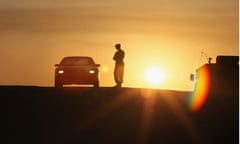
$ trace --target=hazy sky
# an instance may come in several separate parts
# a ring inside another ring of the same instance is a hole
[[[92,56],[96,62],[101,64],[100,81],[100,86],[110,86],[114,85],[113,74],[113,68],[114,64],[112,57],[115,51],[114,44],[120,41],[126,54],[125,63],[125,79],[124,86],[131,87],[148,87],[144,78],[144,70],[153,65],[162,69],[166,74],[165,82],[157,87],[161,89],[192,90],[193,83],[189,81],[189,74],[194,72],[195,69],[206,62],[205,58],[200,59],[202,51],[215,59],[217,55],[239,55],[239,39],[238,35],[239,31],[239,23],[238,0],[126,0],[60,0],[0,0],[0,65],[2,66],[0,74],[0,85],[25,85],[52,86],[54,78],[54,64],[59,62],[63,56],[76,55],[85,55]]]

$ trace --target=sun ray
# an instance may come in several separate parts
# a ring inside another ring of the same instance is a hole
[[[152,118],[154,113],[154,108],[156,101],[155,102],[156,98],[155,91],[150,89],[142,89],[141,91],[141,95],[144,99],[143,111],[142,116],[142,120],[140,125],[139,136],[138,143],[143,144],[148,143],[148,139],[152,122]]]
[[[126,103],[128,101],[132,99],[130,98],[134,98],[130,96],[132,92],[129,90],[120,90],[123,92],[116,96],[107,103],[98,109],[97,113],[90,114],[90,115],[80,122],[79,121],[79,126],[77,127],[76,128],[77,131],[84,131],[93,127],[97,122],[105,117],[110,113],[121,106],[122,105]],[[114,91],[106,91],[106,95],[101,97],[107,97],[108,95],[108,93],[117,93],[116,91],[118,90],[114,89],[112,90]]]
[[[174,113],[177,118],[181,123],[190,137],[191,137],[193,142],[196,143],[201,143],[202,141],[200,132],[198,131],[196,126],[194,125],[186,111],[187,109],[187,108],[185,109],[181,106],[184,106],[176,99],[168,95],[174,95],[170,92],[169,94],[163,94],[162,97],[164,101],[172,112]]]

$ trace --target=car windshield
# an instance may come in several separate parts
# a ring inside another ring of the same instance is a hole
[[[92,59],[88,58],[64,58],[61,62],[60,64],[63,65],[93,65],[94,63]]]

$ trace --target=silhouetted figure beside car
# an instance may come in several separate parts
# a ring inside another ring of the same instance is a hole
[[[114,79],[116,83],[116,87],[121,87],[121,86],[123,82],[124,66],[124,61],[123,61],[125,54],[123,50],[121,48],[121,44],[116,44],[115,47],[117,50],[118,51],[114,54],[113,59],[115,62],[114,75]]]

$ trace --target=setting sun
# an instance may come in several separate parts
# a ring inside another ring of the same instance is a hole
[[[165,74],[163,70],[158,67],[152,66],[154,67],[150,67],[146,69],[144,75],[145,79],[148,83],[148,84],[152,86],[156,86],[164,82],[165,78]]]

